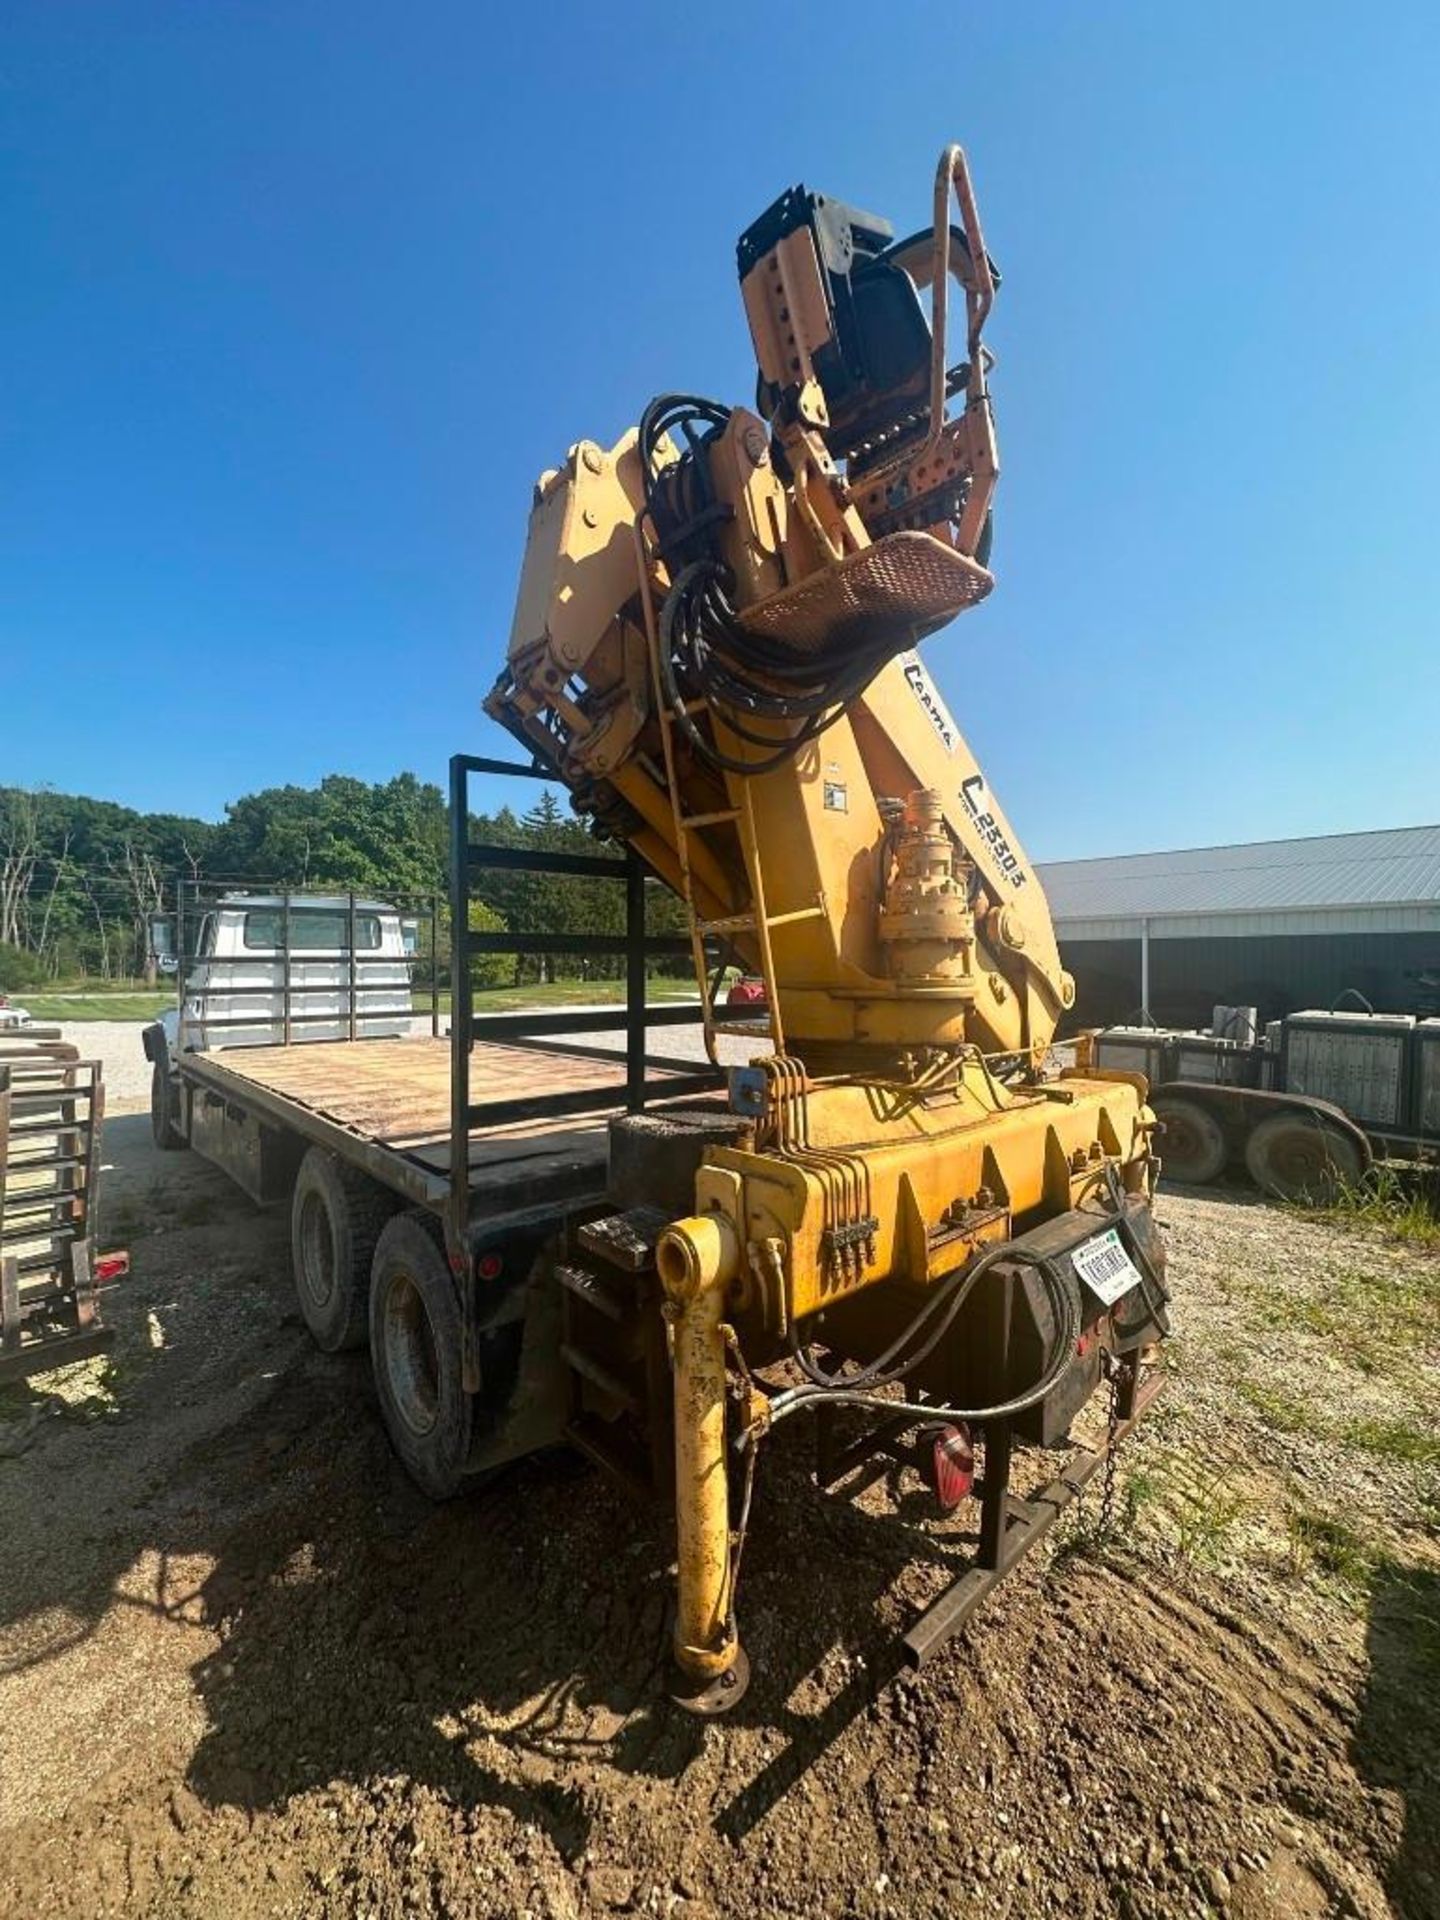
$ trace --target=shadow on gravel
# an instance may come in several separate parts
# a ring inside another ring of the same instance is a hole
[[[1373,1581],[1367,1637],[1369,1676],[1351,1752],[1358,1772],[1370,1785],[1400,1794],[1404,1804],[1403,1843],[1386,1877],[1387,1892],[1401,1920],[1431,1920],[1440,1910],[1440,1678],[1440,1574],[1390,1565],[1381,1568]]]
[[[84,1430],[64,1421],[0,1479],[0,1525],[17,1549],[0,1581],[0,1615],[11,1669],[52,1659],[132,1606],[154,1613],[156,1665],[175,1659],[162,1638],[174,1624],[203,1622],[222,1642],[192,1673],[210,1722],[189,1763],[188,1784],[207,1803],[274,1812],[299,1792],[399,1776],[442,1792],[462,1814],[495,1804],[542,1825],[567,1859],[585,1850],[596,1792],[570,1785],[581,1767],[673,1781],[701,1754],[706,1729],[667,1701],[673,1550],[668,1513],[636,1509],[598,1473],[565,1455],[533,1461],[465,1499],[436,1508],[408,1483],[382,1435],[365,1356],[324,1357],[310,1347],[292,1307],[284,1213],[260,1215],[204,1163],[152,1149],[145,1115],[112,1121],[105,1149],[116,1165],[110,1200],[133,1233],[134,1280],[113,1297],[120,1383],[114,1414]],[[712,1817],[734,1839],[756,1826],[826,1753],[895,1673],[896,1636],[908,1616],[894,1589],[919,1561],[955,1573],[971,1542],[954,1531],[940,1538],[814,1490],[810,1437],[798,1427],[767,1449],[746,1556],[740,1618],[755,1677],[729,1723],[772,1734],[766,1764]],[[191,1555],[213,1563],[197,1593],[184,1593],[180,1570]],[[155,1566],[150,1596],[138,1592],[134,1569]]]
[[[224,1647],[195,1671],[212,1725],[193,1757],[188,1784],[205,1799],[258,1811],[303,1790],[397,1773],[437,1788],[462,1809],[495,1804],[540,1824],[570,1861],[586,1848],[593,1799],[566,1784],[573,1765],[674,1781],[701,1752],[706,1730],[666,1698],[673,1572],[666,1516],[637,1511],[593,1469],[560,1455],[526,1464],[477,1494],[438,1509],[413,1490],[388,1453],[360,1367],[315,1360],[266,1409],[263,1434],[234,1437],[309,1488],[227,1537],[200,1597],[207,1622],[225,1632]],[[896,1673],[894,1627],[876,1611],[903,1570],[927,1554],[951,1567],[958,1539],[941,1546],[895,1521],[819,1500],[808,1482],[808,1449],[792,1446],[763,1487],[749,1545],[742,1618],[755,1679],[728,1723],[781,1734],[782,1749],[715,1817],[720,1832],[738,1839],[763,1820]],[[796,1545],[801,1538],[814,1579],[803,1607],[795,1606]],[[838,1690],[813,1676],[833,1673],[837,1647],[844,1649]],[[209,1460],[228,1479],[255,1466]]]

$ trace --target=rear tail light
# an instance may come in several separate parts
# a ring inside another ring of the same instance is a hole
[[[499,1253],[492,1251],[479,1255],[476,1265],[476,1271],[478,1278],[484,1281],[492,1281],[499,1277],[503,1269],[503,1260]]]
[[[112,1252],[98,1255],[94,1263],[93,1278],[96,1285],[109,1284],[129,1274],[130,1266],[130,1257],[128,1252]]]
[[[962,1424],[946,1426],[932,1432],[929,1476],[933,1492],[942,1511],[951,1513],[971,1494],[974,1482],[974,1449],[968,1427]]]

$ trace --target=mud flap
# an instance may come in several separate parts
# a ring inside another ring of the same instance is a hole
[[[568,1408],[568,1378],[560,1356],[563,1314],[555,1267],[564,1242],[568,1216],[548,1210],[487,1221],[474,1238],[477,1301],[476,1324],[482,1386],[476,1397],[467,1474],[481,1474],[562,1442]]]

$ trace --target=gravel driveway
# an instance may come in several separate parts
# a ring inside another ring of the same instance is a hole
[[[82,1058],[100,1060],[106,1095],[106,1112],[112,1115],[148,1110],[152,1064],[145,1057],[141,1040],[143,1021],[95,1020],[60,1024],[61,1038],[79,1049]]]

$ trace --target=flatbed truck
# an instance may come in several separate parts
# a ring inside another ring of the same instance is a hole
[[[908,236],[846,202],[791,185],[741,235],[735,254],[755,358],[754,410],[686,392],[657,393],[613,444],[578,438],[535,483],[510,639],[483,708],[625,856],[609,866],[627,890],[627,941],[472,931],[465,759],[451,793],[453,989],[448,1107],[401,1066],[372,1109],[359,1088],[262,1085],[262,1072],[181,1059],[161,1074],[162,1121],[222,1140],[264,1180],[267,1133],[281,1162],[307,1140],[293,1192],[299,1269],[344,1302],[331,1334],[360,1327],[359,1263],[333,1231],[306,1238],[307,1196],[344,1187],[339,1209],[371,1256],[367,1327],[381,1405],[401,1456],[433,1490],[561,1435],[668,1501],[675,1516],[674,1696],[696,1714],[731,1711],[749,1681],[736,1598],[758,1455],[782,1422],[813,1420],[823,1485],[902,1441],[944,1509],[978,1498],[975,1557],[905,1633],[906,1659],[925,1660],[1053,1525],[1159,1390],[1157,1351],[1169,1328],[1163,1244],[1152,1213],[1155,1122],[1137,1075],[1048,1072],[1052,1037],[1074,998],[1039,879],[916,647],[986,597],[998,455],[983,333],[998,287],[963,149],[947,146],[931,178],[932,225]],[[610,1014],[474,1019],[469,960],[523,940],[528,952],[627,953],[624,1070],[576,1043]],[[646,1057],[644,873],[682,902],[705,1037],[705,1068]],[[533,1200],[518,1178],[538,1127],[574,1128],[583,1116],[596,1133]],[[499,1085],[515,1065],[501,1054],[483,1099],[488,1045],[544,1052],[563,1043],[562,1083],[545,1093]],[[404,1040],[367,1027],[358,1000],[356,902],[347,899],[346,1058]],[[706,943],[717,939],[765,990],[751,1008],[716,1007]],[[1021,1494],[1010,1480],[1014,1444],[1070,1455],[1057,1478]],[[974,672],[1011,676],[1021,717],[1034,700],[1021,662],[982,648]],[[416,1204],[432,1148],[448,1190]],[[554,871],[595,874],[601,863],[557,850]],[[1093,1404],[1094,1445],[1071,1433]],[[726,1076],[723,1046],[749,1050]],[[413,1112],[392,1104],[415,1080]]]
[[[654,1108],[671,1116],[662,1132],[690,1175],[708,1139],[732,1131],[720,1102],[695,1110],[696,1097],[723,1094],[724,1076],[708,1063],[647,1053],[647,1028],[699,1024],[699,1001],[646,1007],[646,964],[659,956],[691,956],[690,941],[645,933],[646,873],[637,858],[482,846],[468,840],[468,781],[476,771],[545,779],[535,766],[458,757],[452,765],[451,1009],[445,1034],[436,986],[426,1018],[417,1016],[410,981],[418,927],[428,925],[431,950],[442,921],[437,904],[353,894],[180,887],[178,912],[158,917],[151,944],[177,959],[177,1007],[143,1032],[152,1071],[152,1127],[160,1148],[190,1147],[226,1171],[258,1205],[289,1204],[297,1304],[314,1339],[327,1352],[370,1345],[382,1415],[398,1455],[419,1484],[438,1497],[536,1447],[567,1440],[634,1479],[635,1465],[604,1431],[638,1401],[630,1372],[593,1337],[595,1289],[581,1300],[565,1291],[567,1242],[607,1206],[613,1118]],[[579,875],[625,887],[627,927],[622,935],[471,932],[468,908],[476,875],[490,867]],[[477,1016],[470,978],[476,955],[543,952],[625,957],[627,1004],[611,1008]],[[560,1311],[532,1311],[526,1285],[540,1265],[561,1272]],[[653,1358],[640,1384],[657,1388]]]

